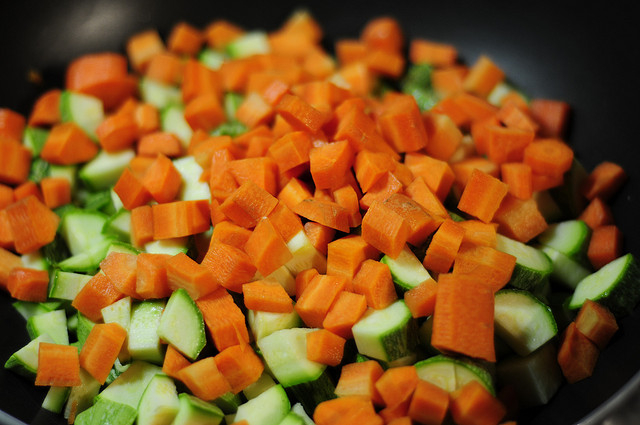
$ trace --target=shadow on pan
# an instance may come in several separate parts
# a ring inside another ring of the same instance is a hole
[[[164,38],[174,23],[183,20],[201,28],[214,19],[223,18],[249,29],[274,30],[297,8],[307,8],[324,28],[326,48],[339,38],[356,37],[370,18],[389,14],[399,20],[408,38],[421,37],[456,45],[463,61],[470,64],[483,52],[504,69],[510,80],[531,96],[566,100],[572,107],[572,116],[567,139],[588,171],[604,159],[620,163],[631,177],[612,205],[616,222],[625,234],[625,251],[640,255],[640,228],[637,224],[640,170],[636,163],[640,153],[637,122],[640,115],[637,97],[640,92],[635,65],[640,55],[635,40],[640,39],[630,6],[619,2],[610,2],[603,8],[585,4],[578,6],[545,0],[536,2],[495,2],[451,1],[445,2],[317,1],[308,3],[285,1],[275,3],[238,1],[230,2],[200,2],[188,0],[163,4],[150,0],[87,0],[80,2],[12,2],[0,15],[0,43],[3,61],[0,70],[0,107],[8,107],[27,114],[37,96],[48,88],[62,87],[66,63],[81,54],[100,51],[123,51],[124,43],[129,36],[143,29],[156,28]],[[640,308],[621,322],[621,330],[600,357],[593,377],[560,390],[548,405],[526,412],[519,423],[543,424],[600,423],[606,418],[618,415],[611,423],[633,423],[626,406],[629,399],[637,401],[636,392],[640,379]],[[24,422],[41,424],[64,423],[61,417],[39,410],[46,390],[10,372],[0,368],[0,411],[0,423],[18,423],[11,416]],[[2,362],[28,341],[24,322],[12,308],[10,298],[3,292],[0,296],[0,349]],[[40,76],[40,82],[29,78],[35,73]]]

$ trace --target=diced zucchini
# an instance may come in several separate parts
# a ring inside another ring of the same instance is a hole
[[[196,359],[200,352],[204,347],[206,343],[205,325],[202,314],[197,306],[186,290],[182,288],[178,288],[171,295],[161,316],[157,330],[158,336],[171,345],[187,357],[192,360]]]
[[[63,271],[59,269],[56,269],[51,280],[49,291],[49,297],[52,298],[72,301],[84,286],[92,277],[89,275]]]
[[[68,91],[63,91],[60,97],[60,106],[61,118],[63,122],[74,122],[88,134],[93,140],[98,140],[95,132],[99,124],[103,121],[105,117],[102,103],[100,99],[89,95]]]
[[[542,234],[538,236],[538,241],[543,245],[554,249],[578,261],[582,261],[585,257],[591,234],[591,230],[583,220],[568,220],[561,222],[551,224]]]
[[[49,130],[44,129],[36,127],[27,126],[24,130],[23,135],[23,144],[26,148],[30,150],[34,158],[39,156],[49,134]]]
[[[386,308],[377,310],[369,309],[365,314],[352,328],[355,341],[359,352],[365,356],[384,361],[389,362],[411,355],[417,344],[417,333],[416,324],[408,308],[403,300],[397,300]]]
[[[27,330],[31,338],[34,339],[43,334],[48,334],[56,344],[69,345],[69,340],[67,326],[67,320],[65,310],[56,310],[29,317],[27,321]]]
[[[80,170],[78,174],[83,183],[92,190],[97,191],[107,189],[114,185],[135,154],[134,149],[126,149],[112,153],[102,150],[91,160],[84,165]]]
[[[640,300],[640,270],[634,256],[629,253],[609,263],[580,281],[569,303],[569,309],[579,309],[586,299],[591,299],[607,307],[618,318],[631,313]]]
[[[292,406],[291,411],[297,414],[299,417],[303,419],[303,423],[306,425],[315,425],[315,423],[309,416],[305,410],[301,403],[297,403]]]
[[[259,379],[244,389],[242,391],[245,396],[248,400],[252,399],[256,397],[268,389],[276,384],[273,378],[267,372],[263,372]]]
[[[103,240],[102,230],[109,217],[97,211],[75,208],[66,212],[62,218],[60,226],[60,233],[63,237],[70,251],[71,255],[75,255],[85,253],[99,241]]]
[[[179,396],[179,407],[178,412],[174,419],[173,425],[219,425],[222,421],[224,417],[224,414],[220,408],[214,404],[205,402],[198,398],[186,393],[181,393]]]
[[[82,368],[80,370],[81,385],[72,387],[65,406],[64,415],[66,419],[70,419],[72,412],[76,419],[77,424],[77,418],[80,414],[93,405],[94,399],[98,394],[100,389],[101,384]]]
[[[319,252],[313,245],[303,230],[301,230],[287,242],[287,246],[293,257],[284,265],[294,276],[304,270],[311,268],[315,268],[319,273],[324,274],[326,271],[326,257]]]
[[[79,312],[76,315],[78,319],[77,328],[77,337],[80,347],[84,344],[93,327],[97,324]]]
[[[498,234],[497,237],[496,249],[516,257],[516,263],[509,283],[513,286],[520,289],[533,291],[542,286],[553,270],[551,261],[544,252],[531,246],[525,244]]]
[[[208,183],[199,180],[204,170],[197,162],[193,156],[184,156],[173,161],[173,164],[180,175],[182,180],[182,184],[177,197],[178,200],[200,200],[204,199],[209,200],[211,199],[211,195]]]
[[[251,31],[237,38],[226,46],[226,52],[232,59],[242,58],[258,54],[265,54],[270,52],[270,46],[266,32],[260,31]]]
[[[30,342],[10,356],[5,363],[4,367],[7,369],[11,369],[20,374],[34,379],[38,366],[38,351],[40,342],[54,343],[55,342],[52,337],[45,333],[38,336],[30,341]]]
[[[52,386],[49,389],[42,403],[42,408],[55,413],[61,413],[64,408],[66,400],[69,396],[71,388],[69,387]]]
[[[231,120],[235,119],[237,110],[244,100],[244,95],[237,93],[229,92],[225,94],[223,104],[225,112],[227,119]]]
[[[48,171],[48,176],[51,177],[64,178],[69,181],[72,192],[76,190],[77,182],[77,165],[62,165],[50,164]]]
[[[530,293],[526,291],[508,289],[499,291],[495,295],[494,313],[495,332],[517,353],[522,356],[526,356],[543,345],[557,334],[557,325],[551,309]]]
[[[289,313],[277,313],[261,311],[248,310],[247,315],[248,324],[255,340],[257,341],[269,335],[278,330],[295,328],[300,327],[304,324],[295,310]]]
[[[136,421],[137,411],[129,405],[104,399],[98,399],[95,404],[76,417],[75,425],[99,425],[103,424],[124,425],[131,425]]]
[[[159,109],[162,109],[173,104],[182,104],[182,97],[180,89],[178,87],[161,83],[148,78],[142,78],[140,81],[140,93],[143,101],[152,105]]]
[[[161,364],[164,358],[164,347],[161,343],[157,330],[159,325],[161,316],[165,306],[165,300],[148,300],[137,303],[132,307],[131,320],[129,329],[128,350],[133,359],[139,360],[143,360],[158,364]]]
[[[130,242],[131,224],[131,212],[123,208],[114,213],[115,214],[108,218],[102,230],[102,233],[108,236],[112,236],[123,242]]]
[[[104,399],[127,405],[137,411],[140,400],[148,384],[154,376],[163,372],[160,367],[144,361],[134,361],[129,368],[125,371],[101,392],[96,398],[96,400]]]
[[[270,274],[268,276],[264,277],[257,272],[256,275],[258,280],[263,280],[263,279],[277,282],[284,288],[287,293],[291,296],[295,295],[295,278],[293,275],[285,265],[283,265],[274,271]]]
[[[252,425],[278,425],[290,411],[290,403],[287,394],[281,385],[275,385],[256,397],[239,406],[235,418],[236,422],[245,420]]]
[[[90,247],[85,251],[72,256],[58,263],[59,268],[64,271],[87,273],[93,272],[98,268],[100,263],[105,257],[109,248],[113,241],[112,237],[102,235],[102,238],[96,239],[95,244]]]
[[[166,132],[173,133],[181,142],[184,149],[188,147],[193,131],[190,126],[186,121],[184,117],[184,106],[177,104],[170,104],[161,111],[161,129]]]
[[[61,304],[57,302],[53,304],[50,302],[45,303],[41,303],[22,301],[16,301],[11,304],[21,316],[26,320],[27,320],[32,316],[41,314],[49,312],[57,309]]]
[[[393,280],[397,288],[402,292],[412,289],[430,278],[430,274],[410,249],[406,244],[401,253],[394,259],[385,254],[380,261],[389,267]]]
[[[468,360],[459,359],[443,355],[436,355],[415,364],[416,371],[420,379],[427,381],[449,392],[454,391],[460,388],[471,381],[475,380],[482,384],[490,393],[495,394],[492,377],[489,372],[478,364]]]
[[[175,255],[179,253],[188,253],[188,237],[179,237],[181,238],[166,239],[153,241],[148,243],[144,245],[144,251],[148,253],[158,254],[162,254]]]
[[[218,70],[221,66],[225,59],[224,54],[218,51],[214,50],[210,48],[204,48],[198,55],[198,60],[208,68],[214,70]]]
[[[550,276],[553,280],[559,282],[568,289],[575,289],[575,288],[579,282],[592,272],[579,262],[560,252],[550,247],[543,246],[541,249],[549,258],[552,262],[552,272]]]
[[[24,267],[39,270],[49,270],[49,263],[45,257],[44,257],[39,249],[30,253],[24,254],[21,257],[22,263]]]
[[[137,425],[160,425],[164,424],[168,425],[172,424],[174,419],[178,412],[180,403],[179,402],[176,386],[173,379],[163,374],[157,374],[150,381],[142,395],[138,408]]]

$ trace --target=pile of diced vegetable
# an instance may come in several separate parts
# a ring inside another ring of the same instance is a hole
[[[368,21],[359,38],[335,41],[335,55],[321,49],[322,30],[308,12],[295,12],[276,32],[250,31],[220,19],[201,30],[181,21],[164,41],[154,29],[130,36],[125,53],[93,53],[74,60],[67,69],[65,87],[41,94],[27,117],[9,109],[0,109],[0,287],[11,294],[33,340],[6,360],[5,366],[50,389],[42,406],[80,424],[237,424],[251,425],[338,424],[496,424],[516,420],[527,408],[547,403],[563,383],[589,379],[598,357],[618,329],[617,320],[633,311],[640,298],[636,258],[623,252],[622,235],[607,204],[627,178],[620,166],[606,161],[586,172],[564,140],[569,104],[559,100],[531,99],[506,79],[503,70],[486,55],[464,65],[454,46],[424,39],[406,40],[398,22],[387,16]]]

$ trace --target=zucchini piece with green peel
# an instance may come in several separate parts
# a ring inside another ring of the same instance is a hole
[[[541,287],[545,282],[553,271],[552,262],[544,252],[526,244],[498,234],[496,242],[496,249],[502,252],[512,255],[516,257],[516,263],[509,282],[510,285],[516,288],[526,290],[533,291]]]
[[[49,134],[49,130],[37,127],[28,126],[24,129],[23,136],[23,144],[27,149],[31,151],[33,157],[39,157],[47,138]]]
[[[78,319],[77,324],[77,330],[76,330],[78,342],[80,347],[83,345],[92,329],[96,323],[79,312],[75,315]]]
[[[114,240],[111,236],[102,235],[102,238],[98,238],[93,245],[83,252],[74,255],[58,263],[59,268],[64,271],[86,273],[91,273],[96,271],[99,267],[100,262],[105,258],[109,248]]]
[[[315,425],[315,423],[309,416],[305,410],[301,403],[297,403],[292,406],[291,411],[295,413],[301,418],[303,419],[303,421],[304,425]]]
[[[278,425],[305,425],[305,423],[302,417],[301,417],[296,413],[292,411],[290,411]]]
[[[579,309],[588,298],[607,307],[618,319],[631,313],[640,300],[640,269],[634,256],[629,253],[604,266],[600,269],[581,280],[577,286],[569,303],[569,309]]]
[[[99,399],[96,403],[77,416],[74,423],[77,425],[100,425],[104,424],[123,425],[131,425],[136,421],[137,411],[130,406],[125,404],[103,399]]]
[[[31,378],[35,378],[38,366],[38,351],[40,342],[54,343],[55,342],[52,337],[45,333],[40,335],[33,339],[23,347],[11,355],[4,364],[5,369],[10,369],[24,376]]]
[[[180,405],[176,386],[172,378],[163,374],[157,374],[152,378],[142,394],[138,408],[137,421],[137,425],[151,425],[172,424],[174,419],[178,412]]]
[[[59,269],[56,269],[52,277],[49,289],[49,294],[47,295],[51,298],[72,301],[88,281],[91,280],[92,276],[85,274],[70,272],[66,272]]]
[[[68,246],[71,255],[75,255],[84,253],[95,245],[99,241],[103,240],[102,230],[109,217],[102,213],[97,211],[74,208],[66,212],[62,218],[59,231]]]
[[[550,247],[543,246],[541,250],[548,256],[552,263],[552,271],[550,275],[551,279],[561,284],[567,288],[573,290],[582,279],[591,274],[591,271],[585,267],[578,261]]]
[[[161,111],[160,118],[162,131],[173,133],[180,141],[185,151],[193,134],[193,130],[184,118],[184,107],[179,104],[170,104]]]
[[[220,52],[207,47],[202,50],[198,55],[198,61],[200,62],[208,68],[212,70],[218,70],[221,66],[225,59],[224,54]]]
[[[156,240],[148,243],[144,245],[144,251],[148,253],[158,254],[162,254],[175,255],[179,253],[187,253],[189,248],[189,237],[179,237],[170,239]]]
[[[146,361],[158,364],[162,364],[164,357],[164,347],[157,332],[161,317],[165,304],[165,300],[149,300],[136,303],[132,306],[131,317],[128,336],[128,349],[130,354],[133,359]]]
[[[86,132],[93,140],[97,140],[96,130],[99,125],[105,118],[102,101],[96,97],[66,90],[61,93],[60,100],[60,106],[61,120],[64,122],[73,122]]]
[[[546,404],[556,392],[563,382],[563,376],[557,361],[557,353],[554,344],[548,343],[525,357],[513,356],[501,360],[497,365],[496,369],[497,379],[505,385],[512,385],[518,397],[518,405],[524,408],[532,407]]]
[[[225,49],[228,56],[233,59],[242,58],[258,54],[265,54],[270,52],[270,46],[266,32],[260,31],[251,31],[237,38],[228,44]]]
[[[268,372],[263,372],[259,379],[242,390],[242,392],[247,399],[248,400],[252,399],[256,397],[268,389],[277,384]]]
[[[77,165],[62,165],[50,164],[48,170],[48,177],[64,178],[69,181],[72,193],[76,190],[77,184]]]
[[[219,425],[222,421],[224,417],[223,411],[215,404],[206,402],[196,397],[186,393],[180,393],[178,396],[179,402],[179,406],[177,414],[174,419],[172,425]]]
[[[296,328],[303,326],[303,323],[299,316],[295,310],[289,313],[279,313],[260,311],[248,310],[247,315],[247,320],[251,331],[255,340],[257,341],[269,335],[278,330]]]
[[[103,227],[102,232],[103,234],[114,238],[123,242],[130,242],[131,238],[130,236],[131,230],[131,211],[122,208],[110,217],[107,220]]]
[[[583,220],[568,220],[561,222],[551,224],[543,233],[538,236],[538,242],[544,246],[550,247],[578,261],[583,261],[585,257],[591,235],[591,230]]]
[[[286,416],[289,412],[291,407],[289,399],[282,385],[278,384],[270,388],[255,398],[250,400],[239,406],[234,420],[238,422],[245,420],[252,425],[278,425]]]
[[[50,267],[49,261],[44,257],[40,250],[37,250],[30,253],[24,254],[21,256],[21,260],[24,267],[39,270],[44,270],[48,271]]]
[[[327,264],[326,257],[319,252],[313,245],[303,230],[301,230],[287,242],[287,246],[293,257],[284,265],[294,276],[302,271],[310,268],[314,268],[321,274],[325,274]]]
[[[398,257],[394,259],[385,254],[381,259],[380,262],[385,264],[389,267],[392,277],[397,289],[403,292],[411,289],[417,286],[431,277],[429,273],[408,246],[405,246]]]
[[[386,308],[377,310],[369,309],[365,314],[352,328],[353,333],[358,352],[368,357],[387,362],[391,362],[412,354],[417,344],[417,326],[408,308],[403,300],[397,300]]]
[[[52,386],[49,389],[42,403],[42,408],[55,413],[61,413],[64,408],[65,403],[69,396],[71,388],[69,387]]]
[[[134,149],[125,149],[120,151],[112,153],[102,150],[92,159],[83,166],[78,173],[80,180],[89,188],[94,191],[98,191],[107,189],[113,186],[117,181],[124,170],[135,155]]]
[[[287,392],[291,394],[293,398],[299,401],[306,411],[313,412],[319,404],[325,401],[336,398],[335,391],[335,385],[329,376],[326,370],[315,380],[297,384],[286,388]]]
[[[196,304],[185,289],[179,287],[171,295],[161,316],[157,329],[158,336],[170,344],[188,358],[192,360],[196,359],[206,343],[205,326],[202,314]]]
[[[211,195],[208,183],[200,181],[200,177],[204,169],[194,160],[196,159],[192,156],[185,156],[173,161],[173,165],[181,176],[182,183],[176,200],[186,201],[187,200],[200,200],[204,199],[209,200],[211,199]]]
[[[495,295],[494,313],[495,332],[517,353],[522,356],[526,356],[543,345],[557,334],[557,325],[551,309],[530,293],[526,291],[508,289],[499,291]]]
[[[33,339],[43,334],[48,334],[56,344],[68,345],[69,341],[67,325],[67,319],[65,310],[56,310],[32,316],[27,321],[27,329],[29,336]]]
[[[162,83],[146,77],[140,79],[139,87],[142,100],[146,103],[149,103],[159,109],[162,109],[173,104],[182,104],[182,97],[180,89],[178,87]]]
[[[103,399],[127,405],[137,410],[141,398],[148,384],[155,375],[163,373],[160,367],[144,361],[133,361],[128,369],[124,372],[102,391],[96,396],[96,401]]]
[[[49,312],[57,309],[61,305],[58,302],[54,303],[50,302],[42,303],[22,301],[19,300],[12,303],[12,305],[19,314],[26,320],[33,316]]]
[[[473,380],[477,381],[483,385],[490,393],[495,395],[495,391],[492,377],[488,370],[479,364],[470,360],[460,358],[456,358],[440,354],[421,361],[415,364],[417,374],[419,378],[435,385],[449,392],[457,390]]]
[[[83,412],[92,406],[94,402],[94,398],[98,395],[101,386],[99,382],[95,379],[81,367],[80,372],[81,385],[72,387],[67,400],[64,411],[64,418],[69,419],[73,413],[76,418],[76,424],[77,422],[77,417]]]

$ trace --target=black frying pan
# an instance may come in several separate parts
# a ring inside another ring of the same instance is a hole
[[[637,223],[640,179],[638,131],[638,44],[640,34],[630,2],[574,2],[570,4],[557,1],[516,2],[442,1],[339,1],[327,0],[308,2],[189,1],[159,2],[151,0],[98,0],[39,2],[21,0],[3,5],[0,14],[0,50],[2,59],[0,71],[0,107],[8,107],[26,114],[38,94],[51,87],[62,87],[65,65],[74,58],[89,52],[110,50],[123,52],[125,39],[142,29],[157,28],[164,37],[179,19],[203,27],[215,18],[224,18],[250,29],[275,30],[297,7],[306,6],[323,26],[327,48],[338,38],[356,36],[370,18],[389,13],[400,21],[408,37],[422,37],[454,44],[466,62],[471,63],[482,53],[488,54],[516,84],[532,96],[566,100],[573,106],[568,140],[576,150],[578,158],[589,170],[604,159],[622,164],[630,176],[630,180],[616,198],[613,207],[617,222],[626,235],[625,250],[640,256],[640,228]],[[630,399],[640,406],[635,390],[640,380],[640,308],[621,322],[621,330],[600,357],[593,377],[574,385],[565,385],[547,406],[527,412],[521,422],[538,424],[601,423],[606,416],[626,414]],[[0,368],[0,423],[19,423],[1,411],[28,423],[65,423],[60,417],[48,415],[39,408],[46,391],[35,387],[27,380]],[[24,321],[13,311],[8,295],[0,293],[0,362],[28,342]],[[30,82],[26,75],[35,70],[43,78],[40,83]],[[640,423],[628,416],[619,423]]]

